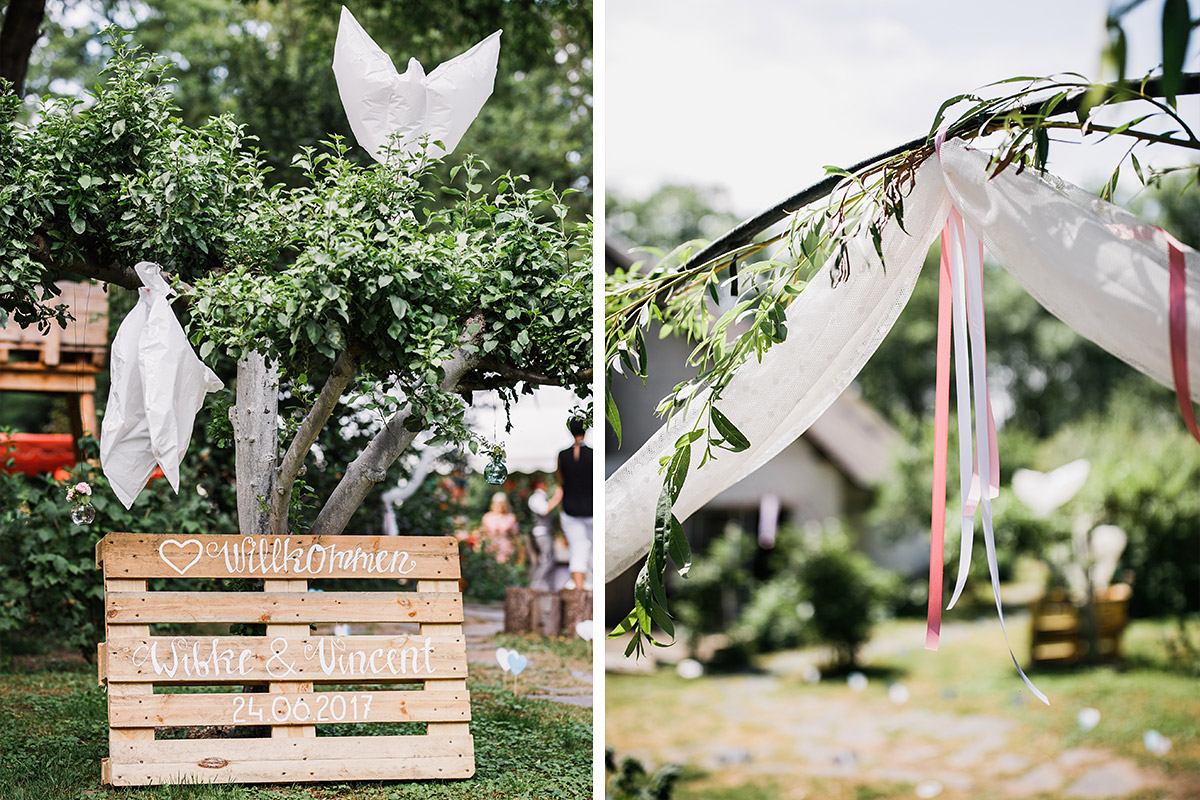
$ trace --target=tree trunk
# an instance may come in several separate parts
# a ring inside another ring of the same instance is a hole
[[[271,530],[269,500],[274,483],[278,443],[278,372],[261,354],[250,352],[238,361],[236,404],[229,412],[234,433],[239,529],[242,534],[268,534]]]
[[[24,94],[24,86],[31,54],[40,36],[40,29],[45,16],[45,0],[10,0],[0,32],[0,77],[8,80],[13,84],[16,95],[21,98]]]

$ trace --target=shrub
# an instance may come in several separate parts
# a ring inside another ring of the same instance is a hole
[[[166,480],[154,480],[127,511],[114,497],[104,476],[87,462],[75,466],[68,481],[56,482],[47,476],[27,477],[21,474],[0,474],[0,596],[0,631],[10,652],[44,652],[63,647],[76,649],[90,660],[95,657],[95,644],[103,638],[103,573],[96,568],[94,551],[97,541],[110,531],[200,534],[237,530],[234,518],[208,499],[219,495],[222,477],[204,473],[203,450],[182,464],[180,494],[176,497]],[[67,483],[86,481],[92,485],[96,519],[88,526],[73,525],[65,491]]]

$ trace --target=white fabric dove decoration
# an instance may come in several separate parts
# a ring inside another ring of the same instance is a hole
[[[333,66],[342,102],[357,142],[377,161],[385,162],[390,136],[400,134],[399,150],[408,155],[420,150],[422,136],[428,135],[430,142],[440,141],[445,149],[430,145],[430,155],[446,155],[455,148],[493,90],[499,52],[501,31],[497,31],[464,53],[440,65],[427,76],[416,58],[410,58],[406,72],[399,74],[390,58],[363,29],[348,9],[343,6],[335,46]]]
[[[194,420],[206,394],[223,388],[223,382],[197,357],[169,304],[168,296],[174,293],[162,277],[160,265],[142,261],[134,267],[142,282],[137,303],[120,325],[111,347],[110,392],[101,430],[101,464],[115,494],[126,508],[130,507],[151,476],[156,465],[161,467],[172,488],[178,493],[180,463],[191,438]]]

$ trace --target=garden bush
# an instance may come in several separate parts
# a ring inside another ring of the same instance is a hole
[[[130,531],[195,535],[236,530],[236,521],[209,498],[219,497],[225,477],[207,471],[204,448],[184,461],[181,470],[181,492],[176,496],[165,479],[154,480],[127,511],[114,497],[102,472],[85,462],[72,469],[68,480],[57,481],[47,476],[28,477],[22,474],[0,474],[0,594],[0,631],[9,653],[44,652],[60,648],[76,649],[90,660],[95,657],[95,644],[103,638],[103,573],[95,567],[95,544],[109,531]],[[91,484],[96,517],[89,526],[74,525],[65,488],[80,481]],[[85,440],[85,447],[95,450],[94,440]]]

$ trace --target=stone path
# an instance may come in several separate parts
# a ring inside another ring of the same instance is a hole
[[[1066,798],[1189,797],[1163,771],[1098,748],[1076,747],[1064,749],[1060,740],[1017,721],[992,714],[963,714],[929,708],[891,698],[873,681],[870,691],[854,692],[845,684],[821,684],[821,691],[805,692],[800,675],[820,655],[797,652],[762,661],[763,673],[722,676],[688,682],[663,701],[688,710],[686,725],[668,729],[647,725],[636,731],[627,730],[637,713],[635,708],[627,715],[609,705],[608,743],[623,755],[634,755],[652,767],[675,761],[718,774],[734,772],[752,781],[757,776],[791,786],[801,777],[843,780],[851,784],[910,784],[918,797],[969,798]],[[633,664],[621,658],[624,642],[606,642],[606,661],[626,673],[653,671],[651,663]],[[669,649],[653,654],[659,663],[676,663],[683,654]],[[912,645],[879,641],[873,645],[880,651]],[[644,678],[631,676],[618,679],[633,690]],[[609,679],[609,697],[620,696]]]
[[[464,632],[467,642],[467,655],[469,663],[496,667],[495,657],[497,645],[494,637],[503,631],[504,611],[499,607],[467,604],[464,610]],[[529,697],[589,708],[594,707],[592,673],[581,670],[569,670],[556,678],[553,685],[534,685],[522,690],[522,694]]]

